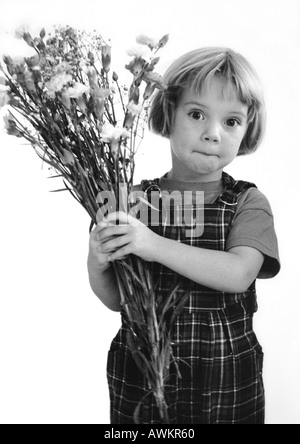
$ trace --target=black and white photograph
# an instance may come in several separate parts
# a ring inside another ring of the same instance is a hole
[[[200,424],[300,424],[300,317],[298,209],[300,146],[297,136],[300,119],[300,0],[279,0],[113,0],[0,0],[0,120],[1,192],[0,247],[1,267],[0,292],[0,424],[101,424],[100,438],[140,440],[150,438],[198,439]]]

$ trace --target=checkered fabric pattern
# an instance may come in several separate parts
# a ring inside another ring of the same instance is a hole
[[[176,320],[171,332],[175,362],[170,366],[170,377],[167,382],[166,393],[170,422],[174,424],[264,424],[264,392],[262,376],[263,353],[252,328],[253,313],[257,310],[255,283],[243,294],[231,294],[215,291],[197,284],[180,276],[181,285],[178,291],[184,294],[189,290],[190,296],[184,308]],[[112,344],[108,357],[107,372],[111,403],[111,424],[134,424],[133,414],[138,403],[143,400],[140,412],[140,422],[146,424],[160,424],[158,411],[143,375],[136,366],[127,343],[127,331],[124,323]],[[198,247],[224,251],[227,238],[240,194],[246,189],[255,185],[246,182],[236,181],[224,173],[223,178],[225,190],[215,203],[204,207],[204,234],[197,238],[185,238],[183,227],[169,225],[153,227],[160,235]],[[157,297],[166,297],[173,287],[177,274],[159,264],[154,264],[153,274],[157,285]]]

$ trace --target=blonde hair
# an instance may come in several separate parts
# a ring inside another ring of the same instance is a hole
[[[250,63],[241,55],[230,49],[218,47],[214,48],[203,48],[192,51],[180,57],[169,67],[164,76],[167,87],[166,91],[158,91],[153,100],[149,115],[149,126],[152,131],[165,137],[169,138],[177,106],[184,90],[190,88],[199,94],[204,84],[215,77],[221,79],[228,90],[234,88],[241,102],[248,106],[248,128],[240,147],[238,155],[248,154],[255,151],[261,143],[265,129],[266,115],[264,98],[262,88],[257,75]]]

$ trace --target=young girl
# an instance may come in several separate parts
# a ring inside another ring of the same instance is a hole
[[[125,213],[111,214],[91,232],[88,265],[91,286],[94,292],[107,307],[117,311],[121,309],[119,293],[110,267],[112,262],[129,254],[134,254],[153,264],[153,271],[157,284],[157,294],[168,297],[174,277],[179,278],[181,285],[179,290],[183,295],[189,290],[189,298],[172,331],[173,352],[179,367],[181,378],[171,378],[168,382],[167,395],[170,419],[173,424],[264,424],[264,391],[262,377],[263,352],[252,329],[252,317],[257,308],[255,285],[256,278],[270,278],[275,276],[280,270],[277,242],[271,209],[266,197],[251,183],[235,180],[223,171],[237,156],[254,152],[262,140],[265,123],[265,109],[262,91],[255,73],[245,58],[231,50],[220,48],[206,48],[193,51],[177,59],[164,75],[168,90],[158,92],[154,99],[150,114],[150,128],[170,140],[172,159],[172,169],[160,179],[142,183],[142,190],[148,192],[153,187],[167,192],[177,191],[204,192],[204,233],[200,236],[186,236],[187,230],[180,226],[149,227]],[[126,339],[126,326],[122,326],[110,349],[108,363],[108,378],[111,401],[111,423],[133,423],[134,409],[149,390],[133,360]],[[140,414],[142,423],[159,423],[159,418],[154,399],[147,396]],[[122,225],[115,225],[118,219]]]

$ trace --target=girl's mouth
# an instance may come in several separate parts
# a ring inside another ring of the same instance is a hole
[[[216,154],[208,153],[201,151],[195,150],[192,152],[209,157],[218,157],[218,155]]]

